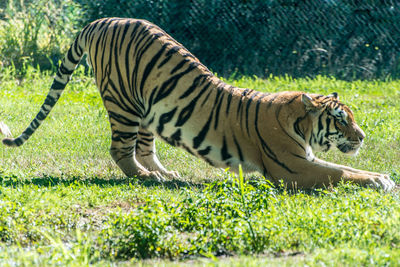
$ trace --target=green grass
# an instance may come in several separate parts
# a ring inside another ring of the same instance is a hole
[[[352,185],[341,185],[336,189],[289,193],[282,188],[274,188],[258,174],[247,175],[244,180],[220,169],[216,169],[178,149],[169,146],[161,142],[157,143],[159,158],[167,168],[181,172],[182,180],[163,184],[145,183],[125,177],[109,157],[110,131],[106,114],[92,78],[86,77],[80,68],[49,118],[24,146],[14,149],[0,147],[0,265],[62,265],[79,266],[91,264],[100,266],[137,264],[173,266],[177,265],[258,266],[326,265],[331,266],[345,265],[396,266],[400,264],[400,198],[398,188],[389,194]],[[298,79],[271,77],[265,80],[245,77],[237,80],[227,80],[230,84],[265,91],[297,90],[324,93],[338,92],[341,99],[353,109],[356,119],[367,135],[365,144],[357,157],[347,157],[336,151],[318,155],[324,159],[359,168],[387,173],[400,184],[400,81],[366,81],[344,82],[332,78]],[[51,84],[52,77],[29,68],[25,80],[15,80],[12,68],[0,71],[0,119],[9,125],[14,135],[18,135],[36,114]]]

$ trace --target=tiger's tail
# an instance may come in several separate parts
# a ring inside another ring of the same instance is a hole
[[[48,115],[57,102],[70,79],[71,76],[81,59],[84,53],[84,44],[82,47],[81,40],[82,32],[76,39],[69,49],[66,55],[58,69],[57,73],[54,79],[50,89],[45,100],[36,116],[22,134],[16,138],[4,138],[2,141],[4,145],[13,147],[20,146],[27,141],[30,137],[38,128]]]

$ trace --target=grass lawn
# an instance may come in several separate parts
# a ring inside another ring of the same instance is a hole
[[[91,264],[100,266],[117,265],[125,266],[133,264],[173,266],[177,265],[264,266],[320,265],[325,266],[360,265],[375,266],[400,266],[400,193],[399,187],[388,193],[347,184],[332,189],[290,193],[281,188],[274,188],[260,175],[252,174],[240,177],[210,166],[185,152],[161,142],[157,143],[159,159],[168,169],[180,171],[183,180],[159,184],[127,179],[113,162],[109,154],[110,132],[107,116],[92,78],[88,77],[79,69],[50,116],[26,144],[19,148],[0,147],[0,266],[39,265],[83,266]],[[233,85],[271,92],[296,90],[326,94],[337,91],[341,100],[352,108],[358,123],[367,135],[364,146],[357,157],[347,157],[336,151],[317,155],[323,159],[362,169],[387,173],[400,184],[400,81],[366,81],[344,82],[332,78],[298,79],[271,77],[265,80],[246,77],[226,81]],[[51,84],[52,76],[30,69],[23,80],[16,80],[12,69],[0,70],[0,119],[8,125],[15,137],[21,133],[36,114]]]

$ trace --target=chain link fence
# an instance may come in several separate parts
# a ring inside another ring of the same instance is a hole
[[[94,1],[78,0],[87,9],[88,21],[102,17],[112,16],[142,18],[149,20],[160,26],[184,45],[207,66],[219,75],[228,76],[236,73],[262,76],[275,75],[289,75],[295,77],[322,75],[330,75],[343,79],[399,78],[400,74],[400,1],[368,0],[267,0],[260,1],[230,0],[189,0],[185,1],[173,0],[138,0],[134,1],[124,0],[98,0]]]
[[[157,24],[185,46],[206,65],[213,71],[223,76],[229,76],[237,74],[264,76],[275,75],[289,75],[295,77],[313,77],[321,74],[349,80],[358,79],[371,79],[400,78],[400,1],[394,0],[184,0],[8,0],[0,3],[0,66],[6,66],[14,62],[15,66],[22,66],[24,62],[32,62],[46,68],[45,63],[56,64],[75,34],[86,24],[98,18],[114,16],[146,19]]]

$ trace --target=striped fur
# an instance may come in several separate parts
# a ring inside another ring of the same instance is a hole
[[[158,27],[144,20],[109,18],[95,21],[84,28],[72,45],[58,70],[50,90],[39,112],[25,131],[15,139],[4,139],[3,143],[9,146],[20,146],[31,136],[45,119],[59,98],[84,53],[88,53],[88,60],[94,71],[95,80],[108,113],[112,132],[111,156],[126,175],[162,179],[166,177],[177,177],[178,173],[168,171],[162,166],[155,154],[155,136],[174,146],[181,147],[216,167],[229,167],[236,172],[240,164],[246,172],[258,171],[277,183],[281,179],[290,185],[301,187],[321,186],[339,182],[341,178],[363,184],[370,184],[390,189],[393,185],[388,177],[380,174],[362,171],[321,161],[314,157],[313,151],[320,150],[325,151],[336,145],[344,153],[355,153],[361,145],[364,134],[356,124],[349,108],[338,101],[337,94],[326,96],[293,92],[286,92],[271,94],[230,86],[217,78],[188,51],[180,44]]]

